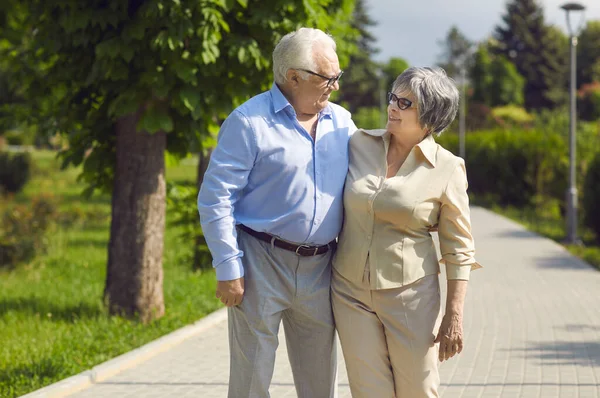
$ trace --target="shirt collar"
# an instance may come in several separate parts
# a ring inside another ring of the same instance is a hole
[[[437,146],[434,138],[432,134],[429,134],[426,138],[421,141],[417,146],[420,150],[423,155],[430,164],[434,167],[436,166],[436,158]]]
[[[435,168],[436,162],[436,158],[437,146],[434,138],[432,134],[430,134],[415,146],[419,148],[419,149],[425,159]],[[389,145],[390,138],[390,134],[385,129],[369,130],[363,130],[368,135],[379,137],[386,141],[386,145]]]
[[[295,111],[293,107],[289,102],[287,98],[285,97],[276,83],[273,83],[272,87],[270,91],[273,105],[273,111],[278,114],[280,111],[289,107],[295,116]],[[319,116],[327,116],[331,117],[332,111],[331,104],[328,104],[319,114]]]

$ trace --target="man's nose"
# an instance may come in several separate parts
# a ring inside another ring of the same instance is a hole
[[[339,80],[337,80],[329,87],[333,90],[331,91],[338,91],[340,86],[339,85]]]

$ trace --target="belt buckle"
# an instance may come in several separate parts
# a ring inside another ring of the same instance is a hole
[[[295,254],[299,256],[302,254],[298,253],[298,250],[302,248],[311,248],[309,247],[311,246],[307,245],[302,244],[304,245],[298,245],[298,246],[295,251]],[[317,254],[318,248],[317,246],[313,255],[313,256]]]

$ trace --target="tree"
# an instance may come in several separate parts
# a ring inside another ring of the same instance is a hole
[[[491,55],[488,47],[494,42],[488,42],[479,46],[475,54],[473,65],[471,71],[471,82],[473,93],[471,97],[472,101],[490,107],[495,107],[507,105],[515,105],[522,106],[524,101],[523,92],[525,82],[523,77],[518,73],[515,66],[507,59],[502,55]]]
[[[490,74],[492,77],[488,88],[490,93],[490,106],[495,107],[507,105],[511,104],[521,106],[524,104],[524,88],[525,80],[518,72],[513,64],[502,55],[499,55],[495,57],[490,66]]]
[[[486,44],[480,44],[475,53],[472,67],[470,72],[471,82],[473,92],[471,98],[472,101],[477,103],[489,105],[491,102],[491,93],[489,89],[492,83],[493,76],[490,74],[491,70],[492,58],[490,53]]]
[[[341,82],[342,88],[339,93],[339,101],[345,104],[352,113],[363,107],[375,107],[379,105],[378,90],[378,75],[377,77],[378,65],[371,59],[379,50],[374,47],[376,40],[369,30],[375,23],[368,14],[364,0],[357,0],[353,15],[353,19],[352,26],[359,34],[356,44],[357,50],[350,58],[349,67],[345,73]]]
[[[408,62],[402,58],[391,57],[388,62],[382,65],[383,76],[384,82],[384,90],[391,91],[393,83],[397,77],[409,67]]]
[[[514,63],[518,71],[525,79],[525,106],[529,109],[553,108],[562,104],[565,99],[564,89],[566,82],[566,57],[558,54],[565,54],[566,46],[566,38],[557,29],[546,26],[544,22],[543,10],[535,0],[511,0],[507,5],[507,10],[503,18],[503,26],[496,27],[495,36],[498,42],[497,53],[502,54]]]
[[[600,81],[600,21],[589,21],[586,26],[582,31],[580,35],[577,51],[578,76],[577,77],[578,87],[595,81]]]
[[[337,37],[353,37],[349,24],[353,0],[305,0],[301,3],[291,0],[254,1],[242,0],[171,1],[161,0],[98,0],[87,2],[66,2],[58,0],[11,0],[11,9],[27,12],[10,12],[2,35],[10,39],[10,47],[2,56],[10,59],[11,80],[19,83],[20,93],[38,110],[37,117],[46,127],[67,135],[70,147],[62,153],[63,166],[83,164],[82,178],[88,185],[88,195],[98,189],[112,192],[112,211],[105,298],[112,314],[137,315],[145,322],[160,317],[164,312],[162,289],[162,259],[165,218],[165,149],[179,156],[196,149],[202,138],[216,129],[215,122],[251,95],[267,88],[271,74],[269,69],[272,49],[282,35],[302,25],[319,27]],[[343,63],[353,44],[340,41],[338,48]]]
[[[449,76],[456,77],[460,76],[460,72],[463,67],[469,68],[471,64],[471,50],[473,43],[467,39],[467,37],[461,33],[457,26],[452,26],[448,32],[445,39],[437,43],[442,47],[442,52],[438,66],[442,67]]]

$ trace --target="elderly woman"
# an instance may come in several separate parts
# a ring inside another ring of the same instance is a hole
[[[471,231],[464,161],[441,147],[433,140],[454,120],[459,102],[459,94],[451,79],[441,69],[410,68],[398,76],[389,95],[388,120],[385,130],[359,130],[352,136],[349,146],[350,164],[344,192],[345,216],[337,252],[333,261],[332,301],[335,319],[347,367],[351,391],[354,398],[403,398],[438,397],[439,376],[437,363],[451,358],[463,349],[463,306],[470,270],[482,267],[474,260],[474,245]],[[448,289],[446,311],[436,334],[436,326],[440,311],[439,263],[430,231],[438,228],[442,259],[446,269]]]

